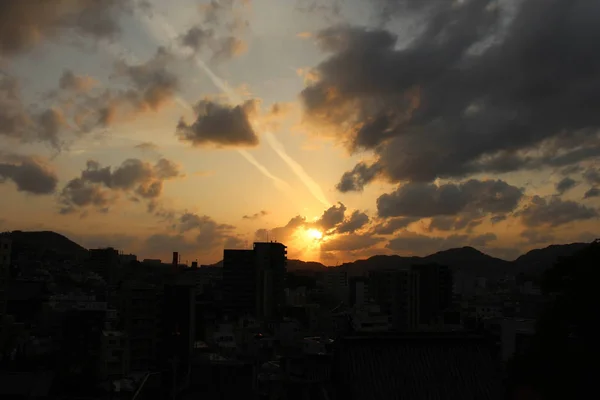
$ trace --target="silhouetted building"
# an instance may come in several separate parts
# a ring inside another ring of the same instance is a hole
[[[349,280],[349,306],[362,306],[366,304],[369,300],[368,295],[368,277],[351,277]]]
[[[139,282],[125,282],[121,289],[121,310],[124,329],[128,336],[129,340],[130,362],[132,371],[145,371],[152,370],[156,365],[158,355],[157,350],[160,333],[160,325],[163,314],[161,299],[162,294],[156,285]]]
[[[8,235],[0,234],[0,328],[5,315],[6,315],[7,297],[7,290],[10,274],[11,252],[11,240]]]
[[[189,375],[191,358],[195,339],[195,287],[192,281],[188,284],[176,283],[165,284],[163,298],[162,337],[161,344],[161,364],[163,370],[171,370],[170,378],[175,377],[178,382]]]
[[[420,295],[419,298],[419,324],[430,324],[434,319],[440,318],[445,310],[451,305],[453,288],[452,272],[448,267],[435,264],[429,264],[425,265],[414,265],[411,269],[419,275],[418,281]]]
[[[349,337],[336,341],[332,376],[336,394],[334,398],[351,400],[356,399],[390,400],[399,399],[461,399],[504,399],[502,373],[492,355],[491,344],[486,340],[479,337],[451,334],[420,334],[399,335],[373,335],[361,337]]]
[[[90,249],[89,252],[90,256],[88,262],[88,267],[93,271],[100,275],[107,283],[110,286],[114,286],[120,281],[121,275],[121,259],[117,250],[113,248],[106,248],[102,249]]]
[[[257,274],[257,269],[253,250],[239,250],[225,249],[223,263],[223,279],[222,283],[223,295],[223,306],[225,313],[234,316],[241,316],[247,314],[254,314],[256,306]]]
[[[224,307],[225,312],[236,317],[250,314],[262,319],[271,319],[280,317],[285,303],[285,276],[287,261],[287,253],[286,246],[277,242],[255,242],[252,250],[234,250],[228,249],[224,250],[223,271],[223,279],[222,283]]]
[[[285,305],[285,277],[287,261],[287,253],[286,246],[277,242],[258,242],[254,244],[254,252],[257,271],[257,277],[256,316],[264,319],[281,317],[283,308]]]

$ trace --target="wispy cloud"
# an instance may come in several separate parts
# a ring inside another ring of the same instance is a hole
[[[290,156],[287,153],[282,143],[277,140],[270,132],[266,132],[267,142],[276,153],[290,168],[318,201],[328,206],[331,204],[328,200],[320,187],[306,172],[303,167]],[[177,33],[167,21],[159,15],[154,15],[152,19],[146,16],[140,16],[148,30],[157,38],[163,38],[165,33],[175,45],[177,48]],[[242,103],[243,99],[223,80],[214,73],[199,56],[193,55],[193,59],[198,67],[207,74],[216,87],[226,94],[231,102],[238,104]],[[263,165],[259,170],[274,181],[280,188],[281,184],[281,180],[276,181],[272,175]],[[258,168],[259,164],[247,152],[243,153],[238,150],[246,159]],[[179,49],[179,51],[189,57],[191,53],[185,49]],[[288,183],[285,187],[289,187]]]
[[[169,46],[176,52],[183,56],[188,57],[192,56],[190,50],[180,46],[177,41],[178,35],[171,25],[159,14],[154,14],[151,18],[146,15],[138,13],[138,17],[148,31],[156,41]],[[237,149],[238,153],[268,178],[272,180],[275,185],[278,189],[288,193],[291,191],[291,186],[286,182],[272,174],[269,170],[246,151],[242,149]],[[218,78],[204,62],[197,56],[193,56],[196,65],[206,73],[216,86],[229,96],[235,93],[225,82]],[[186,100],[178,98],[178,102],[185,108],[193,111],[193,107]],[[166,37],[167,43],[164,42]]]

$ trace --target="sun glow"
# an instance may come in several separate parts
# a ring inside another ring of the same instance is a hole
[[[320,231],[316,229],[309,229],[305,231],[308,237],[314,240],[319,240],[323,238],[323,233]]]

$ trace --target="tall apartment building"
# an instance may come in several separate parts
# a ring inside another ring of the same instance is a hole
[[[6,314],[7,290],[10,273],[11,255],[11,238],[7,235],[0,234],[0,324],[2,324],[3,319]]]
[[[117,285],[121,278],[121,258],[117,249],[111,248],[105,248],[101,249],[89,249],[89,258],[87,262],[88,267],[93,271],[97,273],[105,280],[109,287]]]
[[[330,268],[324,271],[323,277],[323,281],[325,289],[328,293],[334,297],[336,301],[340,302],[343,301],[347,301],[349,292],[349,283],[348,276],[347,272],[339,268]]]
[[[355,306],[358,307],[366,305],[369,301],[368,287],[368,277],[358,276],[356,277],[351,277],[349,280],[349,305],[353,307]]]
[[[282,314],[282,309],[285,305],[285,277],[287,262],[287,253],[286,246],[277,242],[255,242],[253,251],[255,255],[255,259],[257,271],[256,317],[263,319],[280,318]]]
[[[277,318],[285,302],[284,282],[287,262],[287,255],[286,246],[276,242],[256,242],[251,250],[224,250],[223,273],[223,296],[225,312],[232,316],[239,316],[250,314],[262,319]]]
[[[382,311],[390,313],[392,317],[392,325],[395,330],[413,330],[418,329],[420,325],[426,325],[434,323],[451,304],[452,296],[452,273],[448,267],[432,264],[426,265],[415,265],[409,268],[401,268],[392,270],[372,271],[369,275],[369,284],[368,289],[370,298],[382,307]]]
[[[128,338],[129,360],[132,371],[148,371],[155,367],[157,361],[162,312],[162,294],[156,285],[131,281],[123,283],[121,294],[121,314],[124,330]]]
[[[453,285],[453,280],[452,271],[448,267],[435,264],[428,264],[424,265],[416,265],[412,267],[413,271],[418,272],[419,276],[419,290],[421,294],[419,306],[419,323],[425,325],[433,323],[435,319],[441,317],[442,312],[450,306],[452,301]]]

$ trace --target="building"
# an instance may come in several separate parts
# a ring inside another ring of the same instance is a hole
[[[353,307],[358,305],[358,307],[363,306],[368,303],[369,298],[368,295],[368,277],[351,277],[349,280],[349,305]]]
[[[333,296],[334,300],[338,302],[347,301],[348,297],[349,284],[348,279],[348,272],[339,268],[330,268],[325,271],[323,277],[324,286],[326,291]]]
[[[411,270],[419,275],[419,322],[422,325],[427,325],[431,323],[442,315],[444,310],[448,308],[452,302],[453,287],[452,272],[448,267],[435,264],[427,264],[425,265],[416,265],[412,266]]]
[[[369,275],[368,293],[370,298],[377,304],[381,306],[383,312],[391,314],[393,329],[398,331],[417,330],[424,326],[439,323],[439,319],[443,317],[443,312],[451,305],[453,289],[451,272],[448,267],[433,264],[415,265],[411,267],[377,271],[372,271]]]
[[[332,372],[335,395],[330,397],[349,400],[358,399],[390,400],[399,399],[504,399],[503,376],[492,355],[493,351],[490,344],[486,339],[473,336],[453,334],[419,334],[389,335],[385,334],[350,337],[336,340]]]
[[[164,371],[169,371],[168,375],[171,383],[170,387],[175,391],[189,379],[191,368],[191,363],[195,340],[195,286],[193,282],[187,283],[188,284],[174,282],[165,284],[163,295],[162,322],[160,353],[160,368]]]
[[[94,272],[95,272],[103,278],[109,286],[115,286],[120,280],[122,271],[121,270],[121,258],[118,251],[113,248],[104,248],[102,249],[90,249],[89,254],[88,267]]]
[[[156,366],[160,324],[162,315],[161,300],[161,293],[157,286],[150,284],[130,281],[123,284],[121,294],[121,308],[120,312],[123,322],[123,326],[129,340],[130,362],[131,370],[142,372],[151,370]]]
[[[287,262],[287,253],[286,246],[277,242],[256,242],[253,249],[257,272],[256,279],[257,290],[256,295],[256,317],[263,319],[267,319],[278,318],[282,316],[282,310],[285,305],[285,277]]]
[[[0,237],[0,326],[6,314],[7,300],[7,290],[10,276],[11,254],[11,246],[12,242],[9,236],[5,234],[1,234]]]
[[[234,317],[238,317],[246,315],[252,315],[262,319],[271,319],[280,317],[282,309],[285,305],[285,289],[284,284],[287,260],[286,246],[276,242],[256,242],[251,250],[237,250],[228,249],[224,250],[222,289],[225,312]]]
[[[254,250],[239,250],[225,249],[223,263],[223,279],[222,283],[224,312],[232,316],[241,316],[247,314],[255,315],[256,307],[255,301],[257,286],[256,284],[257,278]]]
[[[111,380],[120,378],[129,374],[130,370],[129,356],[128,339],[127,335],[123,332],[119,331],[105,331],[102,332],[102,350],[100,360],[99,376],[101,380],[111,379]]]

